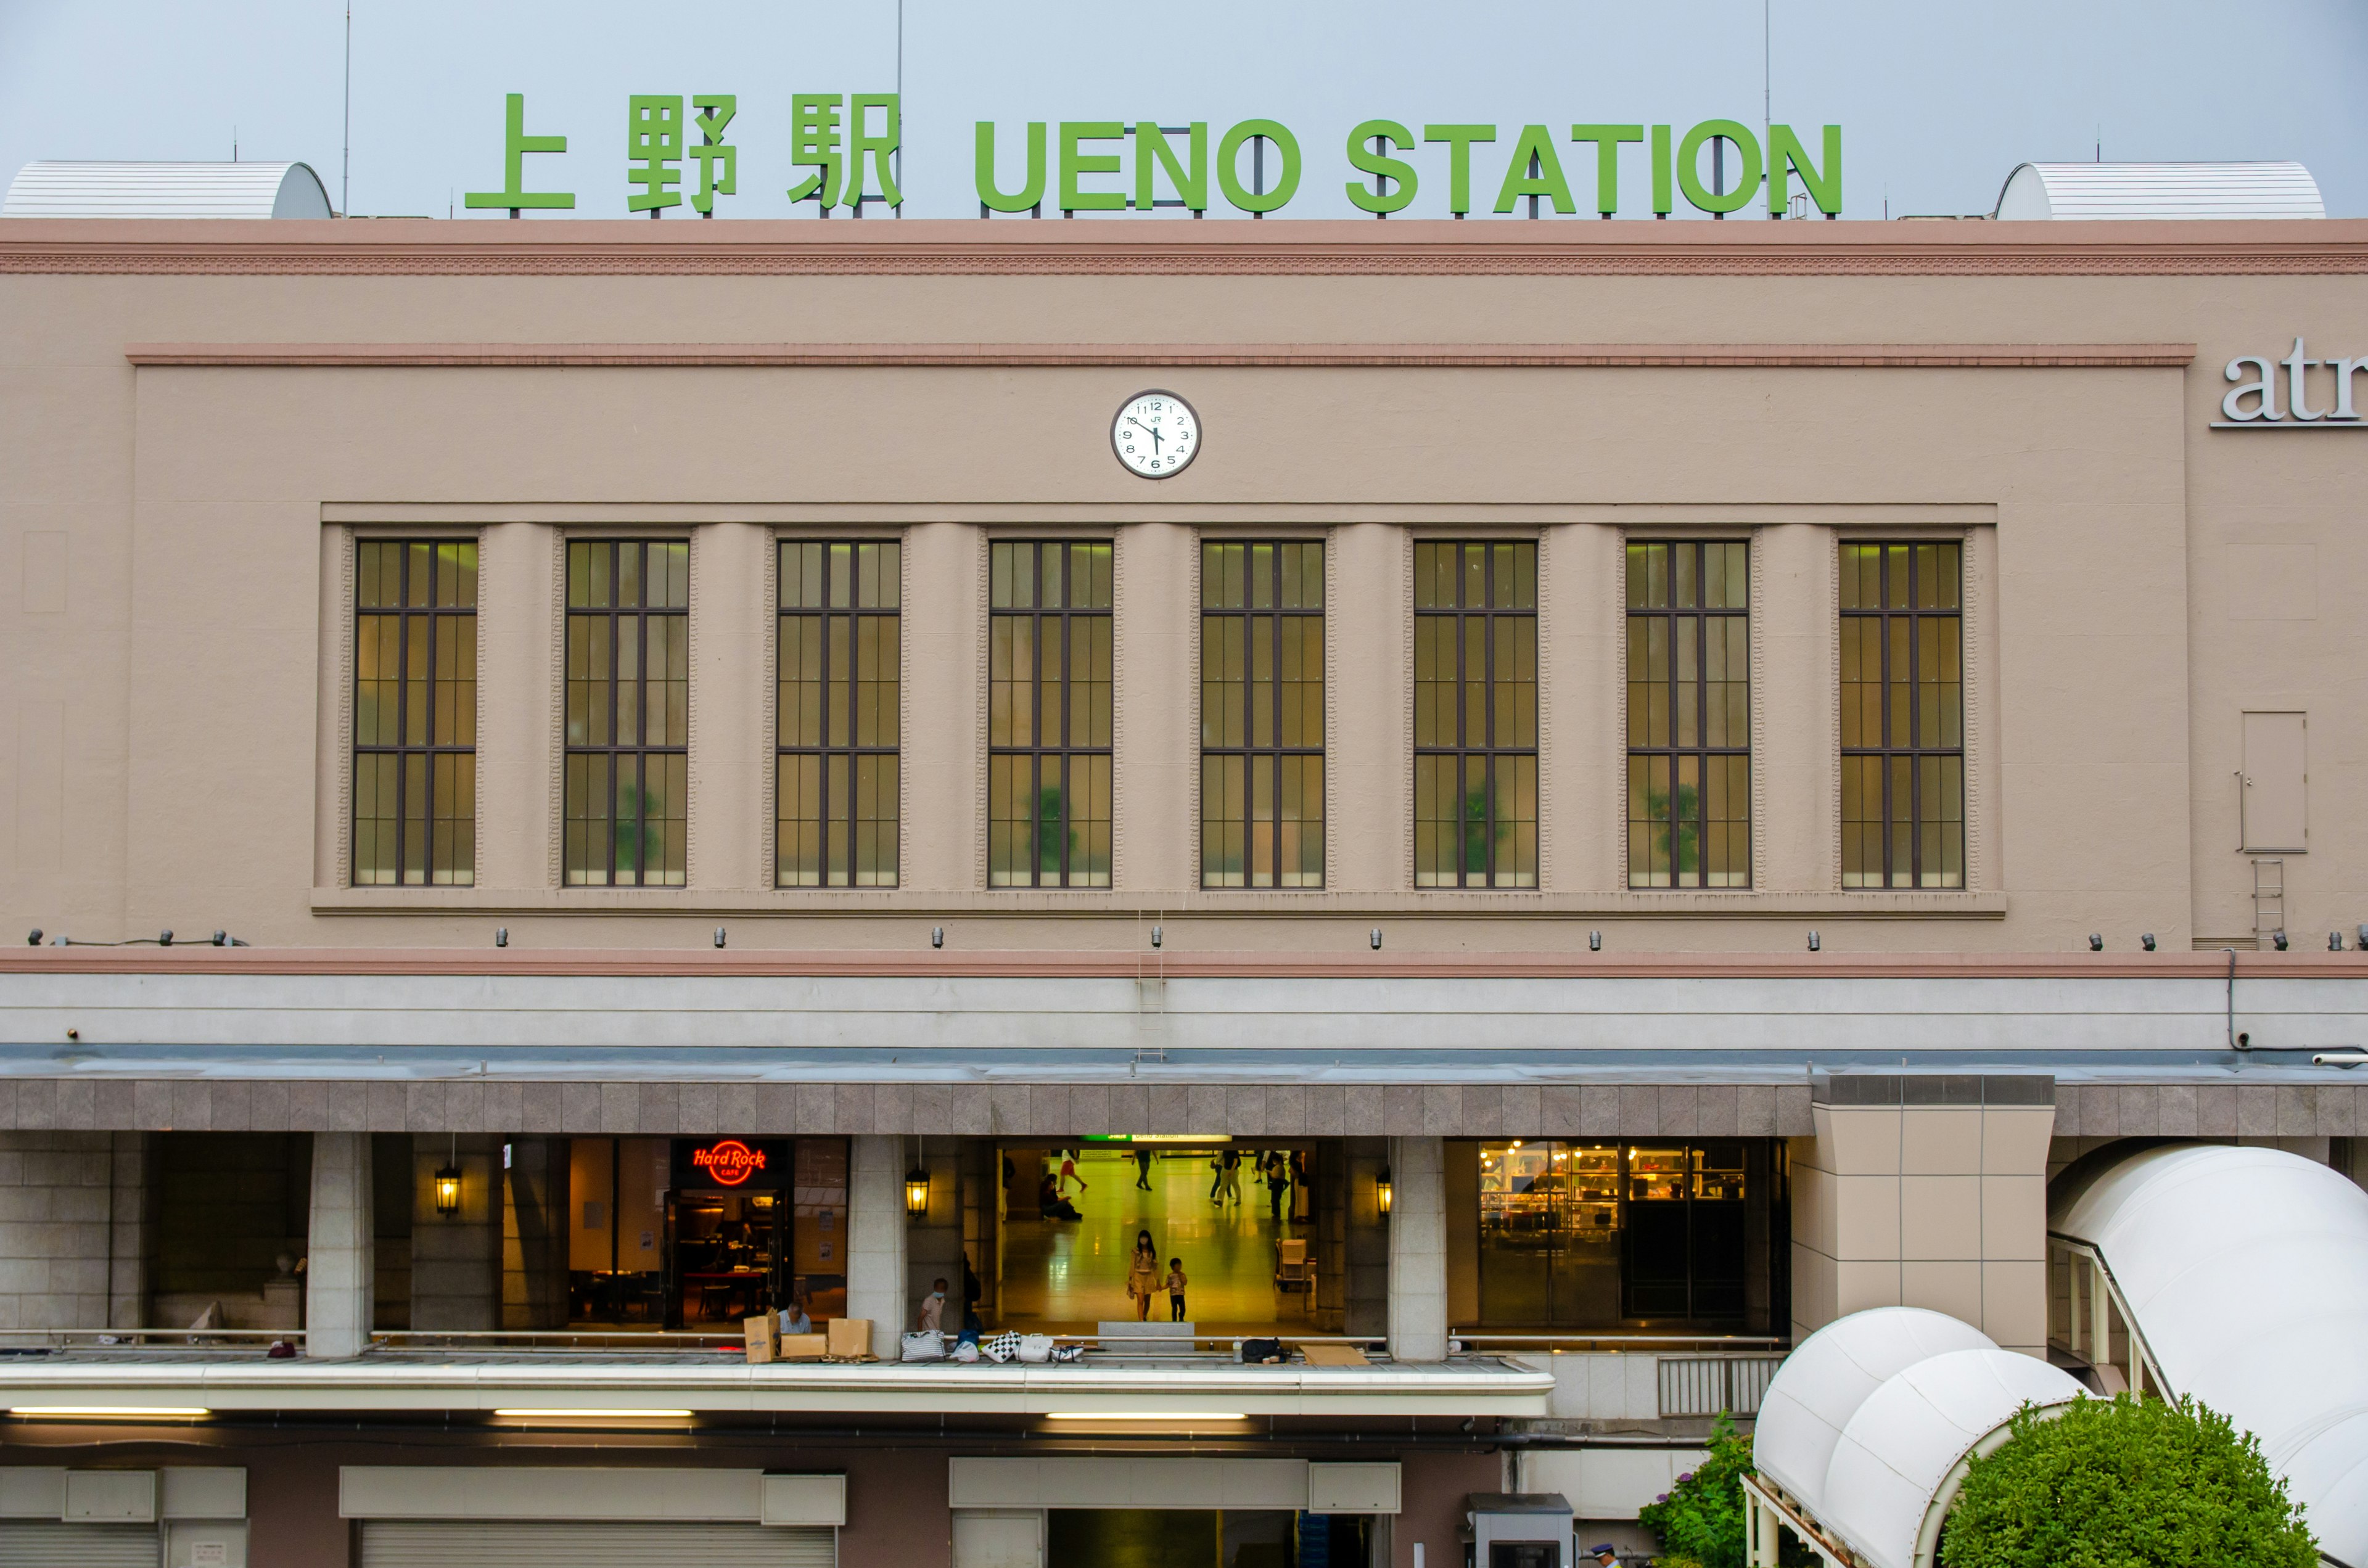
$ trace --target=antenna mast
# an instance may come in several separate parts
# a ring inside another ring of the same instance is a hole
[[[351,6],[348,2],[345,10],[344,112],[344,140],[341,177],[340,216],[349,215],[350,156],[351,37]]]

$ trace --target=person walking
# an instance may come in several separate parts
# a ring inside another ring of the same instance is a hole
[[[1240,1167],[1242,1161],[1238,1152],[1229,1148],[1221,1154],[1220,1187],[1219,1201],[1222,1205],[1237,1206],[1242,1201]]]
[[[1166,1281],[1171,1310],[1170,1322],[1180,1323],[1187,1321],[1186,1298],[1188,1280],[1179,1257],[1170,1258],[1170,1268]]]
[[[1292,1187],[1289,1165],[1279,1152],[1269,1161],[1267,1169],[1268,1190],[1271,1221],[1279,1229],[1283,1221],[1287,1198]]]
[[[1159,1272],[1156,1253],[1149,1231],[1144,1230],[1138,1232],[1126,1287],[1138,1308],[1138,1321],[1147,1321],[1153,1297],[1159,1286]]]
[[[1067,1193],[1068,1184],[1074,1180],[1080,1193],[1088,1189],[1088,1184],[1077,1174],[1075,1150],[1064,1150],[1062,1153],[1062,1159],[1059,1171],[1059,1189],[1064,1198]]]
[[[1137,1190],[1152,1191],[1149,1175],[1152,1164],[1152,1152],[1147,1148],[1137,1148],[1134,1152],[1134,1158],[1139,1172],[1135,1187]]]

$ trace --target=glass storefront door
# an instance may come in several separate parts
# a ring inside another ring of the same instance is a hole
[[[1484,1143],[1479,1153],[1480,1303],[1485,1322],[1588,1327],[1620,1316],[1620,1148],[1616,1145],[1518,1140],[1504,1143]]]
[[[1477,1152],[1479,1320],[1491,1326],[1593,1330],[1676,1322],[1726,1326],[1748,1314],[1748,1151],[1745,1140],[1636,1143],[1513,1139],[1480,1143]]]

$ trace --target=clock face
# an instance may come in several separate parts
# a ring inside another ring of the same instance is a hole
[[[1170,477],[1190,464],[1199,450],[1201,431],[1197,415],[1187,402],[1166,391],[1147,391],[1133,397],[1121,406],[1113,421],[1111,437],[1114,452],[1123,466],[1140,477],[1156,480]]]

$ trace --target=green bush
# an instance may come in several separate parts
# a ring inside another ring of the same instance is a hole
[[[2054,1415],[2027,1408],[2014,1418],[2007,1443],[1973,1461],[1941,1539],[1941,1568],[2148,1568],[2156,1564],[2226,1568],[2316,1568],[2316,1542],[2250,1434],[2237,1436],[2226,1417],[2189,1402],[2137,1401],[2124,1395],[2109,1402],[2084,1398]]]
[[[1741,1478],[1752,1471],[1752,1445],[1723,1414],[1715,1425],[1708,1456],[1699,1469],[1679,1478],[1670,1492],[1640,1511],[1639,1523],[1659,1536],[1665,1551],[1662,1562],[1692,1560],[1702,1568],[1745,1568],[1746,1542]]]

